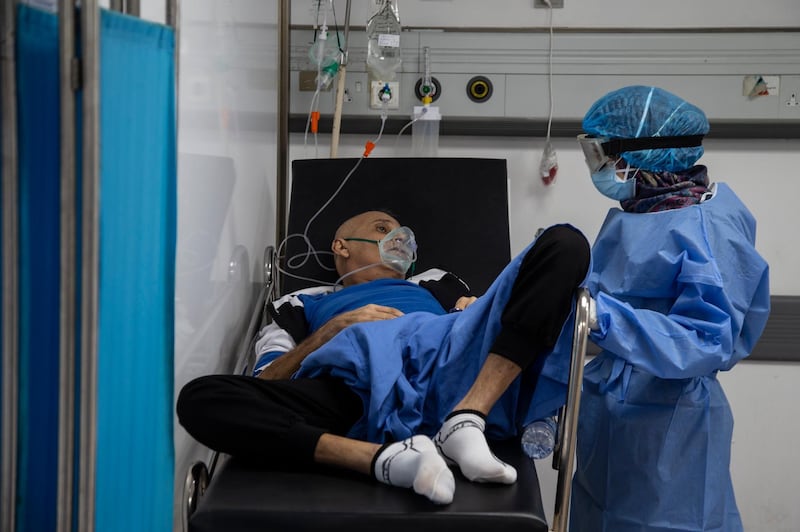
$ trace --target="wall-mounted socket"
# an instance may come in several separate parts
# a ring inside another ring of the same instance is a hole
[[[302,92],[315,92],[317,87],[317,70],[311,71],[300,71],[298,78],[298,89]],[[332,84],[325,87],[321,90],[326,92],[331,90]]]
[[[387,109],[399,109],[399,104],[400,96],[399,89],[400,85],[399,81],[392,81],[388,82],[378,81],[371,81],[370,86],[370,109],[381,109],[383,105],[383,101],[382,98],[386,92],[386,86],[388,83],[388,95],[389,99]]]
[[[796,119],[800,118],[800,76],[796,75],[781,76],[781,84],[779,97],[778,114],[778,118]]]

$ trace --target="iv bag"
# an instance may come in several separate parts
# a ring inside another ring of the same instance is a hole
[[[396,0],[375,0],[375,9],[366,26],[368,41],[367,66],[373,77],[378,80],[385,81],[394,80],[401,64],[400,36],[401,28]]]
[[[340,42],[344,47],[343,36],[335,32],[328,33],[326,30],[321,30],[317,38],[309,49],[308,55],[311,65],[323,69],[330,66],[335,63],[338,64],[341,54],[339,47]]]

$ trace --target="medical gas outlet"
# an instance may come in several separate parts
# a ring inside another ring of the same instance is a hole
[[[382,109],[385,104],[388,109],[399,109],[399,81],[391,81],[387,82],[381,81],[372,81],[370,85],[370,109]]]
[[[426,84],[423,78],[420,78],[417,82],[414,89],[417,99],[422,102],[425,97],[431,97],[431,102],[435,102],[440,97],[442,88],[441,89],[441,84],[437,78],[431,76],[430,84]]]
[[[493,85],[490,79],[484,76],[475,76],[468,81],[466,88],[467,95],[470,100],[477,103],[487,102],[492,95],[493,89]]]

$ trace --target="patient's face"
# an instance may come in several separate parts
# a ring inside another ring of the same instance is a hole
[[[376,243],[351,240],[341,243],[347,250],[347,256],[337,263],[340,276],[367,265],[375,265],[351,276],[356,283],[379,278],[402,278],[403,275],[382,263],[378,246]],[[399,222],[388,214],[378,211],[369,211],[351,218],[340,227],[336,234],[336,239],[355,238],[378,241],[382,239],[390,232],[400,226]]]

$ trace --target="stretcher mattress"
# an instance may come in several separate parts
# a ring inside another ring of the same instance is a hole
[[[548,531],[534,463],[522,453],[517,439],[503,442],[492,442],[495,455],[518,468],[518,480],[513,486],[471,483],[457,472],[455,498],[451,505],[437,506],[410,490],[386,486],[365,476],[341,471],[273,471],[257,470],[235,459],[228,459],[216,474],[207,492],[201,498],[189,524],[190,532],[290,531],[294,532],[343,531],[415,532],[456,530],[460,532],[481,531],[525,532]]]

